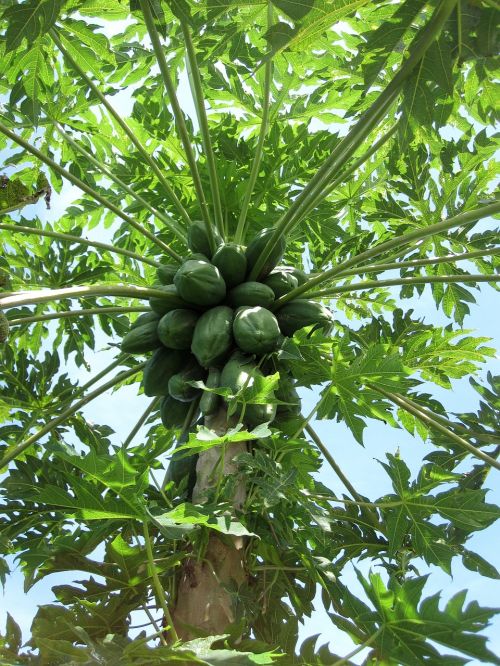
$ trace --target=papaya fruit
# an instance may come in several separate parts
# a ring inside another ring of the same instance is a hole
[[[173,284],[173,280],[176,273],[180,265],[168,264],[163,264],[157,268],[157,275],[159,282],[163,285],[168,285]]]
[[[233,353],[222,369],[220,377],[220,386],[229,388],[235,393],[239,391],[245,384],[245,382],[250,381],[252,372],[256,371],[256,365],[250,356],[246,355],[239,351]]]
[[[174,449],[164,479],[164,486],[171,482],[175,485],[176,489],[180,488],[186,492],[189,499],[196,480],[196,466],[199,454],[187,455],[185,451],[176,453]],[[189,431],[185,431],[179,436],[176,443],[175,450],[188,441],[189,437]]]
[[[152,321],[156,321],[158,323],[160,319],[160,315],[152,310],[151,312],[147,312],[140,314],[137,318],[131,325],[130,329],[136,328],[145,324]]]
[[[297,330],[310,325],[314,325],[325,328],[331,326],[333,319],[333,315],[325,306],[318,302],[312,300],[300,299],[295,299],[284,304],[284,306],[277,311],[276,316],[281,332],[286,336],[292,336]]]
[[[165,297],[152,297],[149,299],[149,303],[152,310],[161,316],[174,309],[185,307],[186,305],[178,294],[175,285],[172,284],[168,285],[161,285],[153,287],[165,293]]]
[[[282,265],[278,265],[275,270],[277,270],[289,273],[294,276],[297,280],[299,286],[303,285],[308,279],[308,275],[301,269],[297,268],[293,266]]]
[[[197,260],[201,261],[210,262],[210,260],[208,256],[204,254],[200,253],[190,253],[190,254],[186,256],[183,260],[183,264],[185,261],[192,260]]]
[[[301,410],[301,400],[295,388],[292,377],[284,376],[286,377],[280,377],[280,381],[276,393],[276,398],[285,404],[277,404],[277,414],[287,413],[300,414]]]
[[[189,361],[184,369],[170,377],[168,384],[169,395],[179,401],[184,402],[190,402],[196,398],[200,393],[200,389],[194,387],[189,384],[190,381],[198,381],[206,379],[206,371],[193,359]]]
[[[251,359],[252,358],[238,352],[233,354],[223,368],[220,377],[220,386],[229,388],[235,393],[246,387],[251,387],[257,377],[262,376],[262,372]],[[244,423],[252,428],[262,423],[273,421],[276,414],[276,404],[272,403],[256,404],[252,404],[246,403],[244,410],[240,414]]]
[[[245,352],[259,354],[263,354],[274,351],[278,347],[281,337],[280,330],[276,317],[268,310],[262,307],[257,306],[255,307],[242,307],[237,310],[234,318],[233,327],[233,333],[235,341],[239,348]]]
[[[163,425],[168,429],[179,428],[183,426],[187,416],[191,407],[190,403],[177,400],[169,395],[167,395],[160,401],[160,414]]]
[[[177,351],[161,347],[156,350],[146,364],[143,370],[143,388],[146,396],[151,396],[168,395],[168,382],[171,376],[181,370],[185,363],[185,356]]]
[[[188,303],[198,306],[211,306],[216,305],[222,301],[226,294],[226,285],[217,267],[208,262],[199,260],[189,260],[184,262],[177,272],[174,281],[175,286],[180,297]]]
[[[217,394],[206,391],[204,391],[201,397],[199,406],[201,413],[205,416],[214,414],[217,410],[221,401],[221,397]],[[221,372],[218,368],[212,367],[209,371],[205,384],[207,388],[218,388],[220,380]]]
[[[158,324],[158,336],[161,342],[168,348],[179,350],[184,350],[190,348],[195,328],[198,318],[198,314],[189,309],[175,309],[165,314],[160,320]]]
[[[233,344],[232,324],[233,322],[233,310],[226,306],[217,306],[208,310],[200,316],[194,329],[194,333],[192,338],[191,351],[201,366],[207,368],[217,365],[223,361],[228,354]]]
[[[226,300],[230,306],[235,308],[243,306],[256,306],[269,307],[274,301],[274,293],[272,289],[261,282],[247,281],[231,289]]]
[[[212,253],[205,223],[202,221],[194,221],[190,226],[188,230],[188,236],[187,241],[189,249],[194,253],[200,253],[206,256],[210,259],[212,257]],[[212,230],[216,247],[222,244],[223,240],[217,229],[212,224]]]
[[[247,404],[242,418],[245,423],[252,428],[254,428],[263,423],[266,423],[274,421],[277,411],[277,406],[273,403],[267,403],[263,404]]]
[[[152,351],[161,346],[157,330],[157,321],[151,321],[131,329],[123,338],[121,344],[121,350],[126,353],[145,353],[149,351]]]
[[[227,243],[219,246],[212,258],[212,262],[219,270],[226,284],[227,288],[231,288],[243,282],[247,272],[247,260],[244,246],[233,243]]]
[[[248,265],[248,269],[250,272],[263,252],[268,242],[274,233],[274,228],[264,228],[254,237],[247,247],[246,254]],[[283,236],[280,237],[260,271],[256,279],[261,280],[267,276],[277,265],[283,257],[286,247],[286,242]]]
[[[297,287],[298,283],[297,278],[292,273],[279,270],[274,270],[264,279],[263,284],[271,288],[274,294],[274,297],[277,299]]]

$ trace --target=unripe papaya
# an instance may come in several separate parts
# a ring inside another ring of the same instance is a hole
[[[250,356],[246,355],[239,351],[233,353],[223,368],[220,377],[220,386],[229,388],[235,393],[239,391],[246,383],[251,381],[252,373],[257,370],[255,363]]]
[[[333,315],[326,307],[317,301],[302,299],[296,299],[286,303],[276,314],[276,316],[281,332],[286,336],[292,336],[297,330],[310,325],[317,325],[323,327],[331,326],[333,319]]]
[[[159,282],[163,285],[169,285],[173,284],[173,280],[176,273],[180,265],[170,264],[163,264],[157,268],[157,275]]]
[[[233,343],[232,325],[233,321],[233,310],[226,306],[218,306],[208,310],[202,314],[196,323],[192,339],[191,350],[201,366],[207,368],[217,365],[223,361],[229,353]]]
[[[164,293],[164,297],[157,296],[149,298],[149,303],[153,311],[162,316],[173,309],[185,307],[186,303],[180,298],[175,285],[171,284],[167,285],[161,285],[153,287]]]
[[[217,410],[221,401],[221,397],[215,393],[204,391],[200,400],[200,404],[199,405],[201,413],[205,416],[214,414]],[[217,388],[219,387],[221,372],[219,369],[213,367],[209,369],[208,377],[205,383],[207,388]]]
[[[220,380],[220,387],[229,387],[234,394],[242,389],[253,386],[256,378],[262,377],[262,372],[249,357],[236,351],[231,357],[222,370]],[[244,412],[241,417],[244,423],[252,428],[262,423],[273,421],[276,414],[276,404],[272,403],[266,403],[264,404],[246,404]]]
[[[280,377],[280,379],[276,393],[276,398],[286,404],[277,404],[277,413],[289,413],[300,414],[301,408],[301,403],[300,398],[295,388],[291,377],[283,376],[285,377]]]
[[[194,221],[190,226],[188,230],[188,236],[187,240],[189,249],[195,253],[201,253],[210,259],[213,253],[211,249],[208,235],[204,221]],[[216,249],[223,241],[223,240],[217,229],[212,225],[212,232],[214,237]]]
[[[277,406],[273,403],[267,403],[263,404],[247,404],[245,410],[243,417],[245,423],[252,428],[254,428],[263,423],[272,422],[276,416]]]
[[[152,321],[156,321],[158,323],[160,319],[160,315],[153,311],[149,312],[146,312],[138,316],[136,320],[132,323],[130,328],[131,330],[138,327],[143,325]]]
[[[250,272],[262,254],[268,242],[274,233],[275,228],[264,228],[254,237],[247,247],[246,254],[248,265],[248,269]],[[264,279],[276,266],[281,260],[285,252],[286,246],[285,238],[281,236],[272,250],[270,255],[266,260],[257,277],[258,281]]]
[[[124,337],[121,344],[121,350],[126,353],[144,353],[157,349],[161,344],[157,331],[157,321],[151,321],[139,326],[131,329]]]
[[[286,294],[294,289],[299,285],[296,277],[292,273],[279,270],[274,270],[267,276],[263,282],[265,285],[271,288],[276,299]]]
[[[219,246],[212,258],[212,262],[219,270],[226,284],[227,288],[231,288],[242,283],[245,279],[247,268],[247,260],[244,246],[233,243],[227,243]]]
[[[235,316],[233,324],[233,333],[236,343],[240,349],[248,353],[263,354],[273,351],[277,348],[281,337],[277,319],[268,309],[258,307],[243,307],[238,309]]]
[[[193,361],[189,361],[185,369],[173,375],[168,382],[168,388],[170,396],[182,402],[190,402],[196,398],[200,393],[200,389],[194,387],[189,384],[190,381],[198,381],[206,379],[206,371],[191,357]]]
[[[143,374],[143,385],[145,396],[168,395],[168,382],[171,376],[181,370],[185,363],[185,355],[176,350],[168,349],[161,347],[155,351],[144,367]]]
[[[269,307],[274,301],[274,293],[272,289],[266,285],[260,282],[247,281],[231,289],[228,295],[227,302],[234,308],[245,306],[254,306]]]
[[[161,342],[168,348],[179,350],[184,350],[190,348],[195,328],[198,318],[198,314],[189,309],[175,309],[165,314],[160,320],[158,324],[158,336]]]
[[[283,271],[289,273],[294,276],[297,280],[299,286],[303,285],[308,279],[308,275],[301,269],[294,267],[295,266],[278,265],[275,270]]]
[[[226,294],[226,285],[217,267],[213,266],[211,263],[199,260],[189,260],[184,262],[177,272],[174,280],[175,286],[180,297],[189,304],[200,306],[209,306],[216,305],[222,301]]]
[[[163,425],[168,429],[177,428],[181,428],[183,425],[191,407],[190,403],[177,400],[169,395],[167,395],[160,401],[160,414]]]

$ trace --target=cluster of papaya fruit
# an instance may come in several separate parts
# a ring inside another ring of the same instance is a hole
[[[294,267],[278,265],[285,253],[285,241],[280,239],[254,282],[246,279],[273,233],[273,229],[267,228],[258,233],[247,247],[233,243],[224,243],[217,231],[213,231],[216,249],[213,253],[205,225],[195,221],[188,230],[188,246],[192,253],[179,265],[162,264],[157,271],[159,284],[154,285],[166,295],[150,298],[151,311],[139,316],[123,339],[122,350],[128,353],[154,352],[143,370],[143,389],[147,396],[163,396],[160,411],[163,424],[169,428],[181,427],[188,416],[192,401],[199,398],[199,409],[204,417],[218,411],[221,398],[215,393],[196,388],[192,382],[203,381],[207,388],[227,387],[234,393],[253,384],[262,372],[262,357],[279,349],[287,336],[306,326],[330,326],[332,318],[330,311],[318,302],[305,299],[294,299],[287,302],[274,313],[270,310],[277,299],[304,283],[307,278],[304,272]],[[246,404],[242,419],[248,427],[273,421],[276,415],[276,403]],[[276,398],[291,411],[300,411],[300,400],[293,386],[293,378],[283,376]]]

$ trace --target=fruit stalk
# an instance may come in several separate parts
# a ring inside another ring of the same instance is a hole
[[[398,96],[404,84],[433,42],[438,36],[456,4],[458,0],[442,0],[428,23],[410,47],[410,53],[392,80],[375,101],[361,116],[355,126],[334,150],[330,156],[280,219],[276,226],[275,232],[250,275],[251,280],[257,276],[269,255],[282,236],[289,233],[326,194],[333,174],[339,171],[385,115]]]
[[[211,222],[207,204],[192,145],[191,139],[185,123],[183,113],[179,103],[174,85],[169,72],[169,67],[165,55],[164,50],[161,44],[149,3],[145,0],[140,0],[140,6],[143,14],[146,27],[152,43],[153,48],[164,84],[167,91],[174,115],[176,128],[184,148],[186,157],[191,174],[201,212],[202,217],[205,223],[209,237],[211,232]],[[212,249],[215,251],[215,244]]]
[[[248,182],[246,188],[235,235],[235,243],[242,243],[245,236],[245,225],[250,201],[258,175],[263,152],[264,142],[268,131],[270,110],[271,94],[271,86],[273,71],[273,61],[271,57],[267,57],[265,66],[264,89],[263,93],[262,116],[257,145]],[[271,29],[273,18],[273,7],[272,2],[268,1],[267,16],[268,29]]]
[[[45,229],[39,229],[25,226],[0,223],[0,229],[8,230],[14,233],[22,233],[31,234],[48,237],[71,243],[77,243],[91,247],[96,247],[112,253],[129,257],[135,260],[152,266],[158,268],[161,264],[155,260],[144,257],[134,252],[105,243],[97,241],[90,241],[81,237]]]
[[[22,305],[28,305],[65,299],[84,298],[89,298],[101,296],[116,296],[129,297],[141,299],[147,299],[155,297],[176,302],[173,298],[168,299],[164,292],[158,289],[153,288],[103,284],[94,284],[96,285],[64,288],[60,289],[47,289],[17,292],[5,292],[0,299],[0,308],[10,308]],[[179,304],[178,307],[182,307],[182,302],[178,299]]]
[[[423,239],[433,235],[438,235],[450,229],[473,224],[478,220],[500,213],[500,201],[496,201],[489,204],[459,214],[448,219],[407,233],[380,244],[345,261],[317,276],[309,279],[306,283],[300,286],[279,299],[274,305],[274,309],[278,309],[289,300],[297,298],[309,291],[314,287],[323,283],[340,274],[347,269],[388,251]]]
[[[362,282],[335,287],[308,294],[309,298],[325,298],[334,296],[341,293],[347,293],[367,289],[375,289],[390,286],[397,286],[440,283],[489,282],[495,282],[500,281],[500,274],[459,274],[457,275],[431,275],[411,277],[402,277],[384,280],[370,280]]]

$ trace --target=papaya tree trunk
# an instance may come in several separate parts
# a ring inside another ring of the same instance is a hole
[[[178,636],[183,640],[190,640],[202,634],[217,635],[224,634],[228,626],[237,620],[237,610],[238,589],[247,583],[248,576],[244,558],[246,537],[218,535],[212,531],[209,537],[205,552],[197,557],[190,558],[185,562],[177,588],[176,600],[171,615]],[[203,504],[219,483],[221,476],[238,475],[238,466],[234,458],[247,451],[247,445],[244,441],[212,448],[200,454],[196,467],[197,477],[192,500],[194,504]],[[221,437],[233,424],[228,420],[226,408],[222,408],[214,415],[205,417],[205,425]],[[242,509],[246,496],[246,486],[244,478],[239,478],[236,483],[232,502],[234,509]]]

